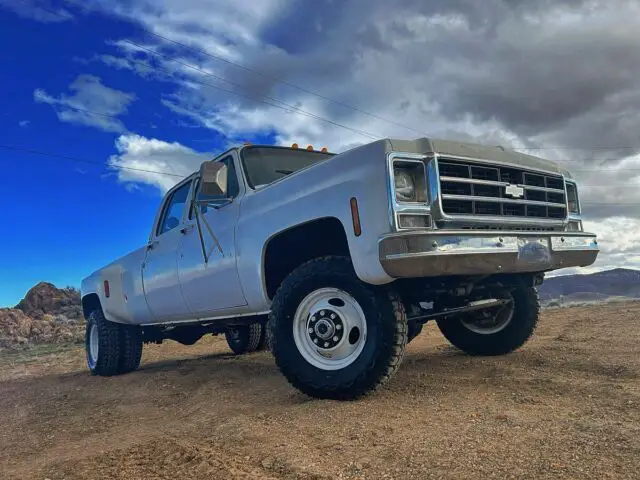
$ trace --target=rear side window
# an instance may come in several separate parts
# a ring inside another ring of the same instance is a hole
[[[191,182],[187,182],[174,191],[172,193],[165,205],[163,213],[156,234],[160,235],[169,231],[175,228],[181,224],[184,210],[186,205],[191,184]]]

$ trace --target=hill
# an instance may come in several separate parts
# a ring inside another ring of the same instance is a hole
[[[80,293],[77,289],[71,288],[59,289],[50,283],[40,282],[28,291],[24,298],[13,308],[0,308],[0,349],[31,345],[32,344],[82,342],[84,333],[84,321],[80,304]]]
[[[540,297],[543,302],[562,298],[566,301],[602,301],[612,297],[640,298],[640,271],[629,269],[619,268],[590,274],[583,274],[560,276],[547,278],[539,288]]]

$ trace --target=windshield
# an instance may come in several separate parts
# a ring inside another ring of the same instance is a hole
[[[332,157],[334,154],[313,151],[299,150],[277,147],[247,147],[242,150],[242,163],[250,187],[255,188],[269,184],[280,178],[288,175],[308,166],[318,163]]]

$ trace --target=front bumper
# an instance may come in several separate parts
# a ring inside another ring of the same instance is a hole
[[[584,267],[594,263],[599,250],[595,234],[580,232],[539,232],[438,230],[424,232],[408,231],[385,235],[379,239],[379,258],[386,273],[392,277],[427,277],[451,275],[481,275],[503,273],[543,272],[569,267]]]

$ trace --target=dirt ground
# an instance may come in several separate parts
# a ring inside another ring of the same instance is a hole
[[[85,369],[82,349],[77,347],[0,357],[0,477],[14,479],[194,479],[487,478],[640,478],[640,303],[546,311],[534,339],[517,352],[500,358],[471,358],[450,347],[432,324],[409,347],[402,368],[385,389],[363,400],[345,403],[313,400],[292,389],[278,372],[270,355],[264,352],[238,357],[231,356],[222,338],[210,338],[190,348],[170,342],[145,347],[141,369],[133,374],[110,378],[91,377]]]

